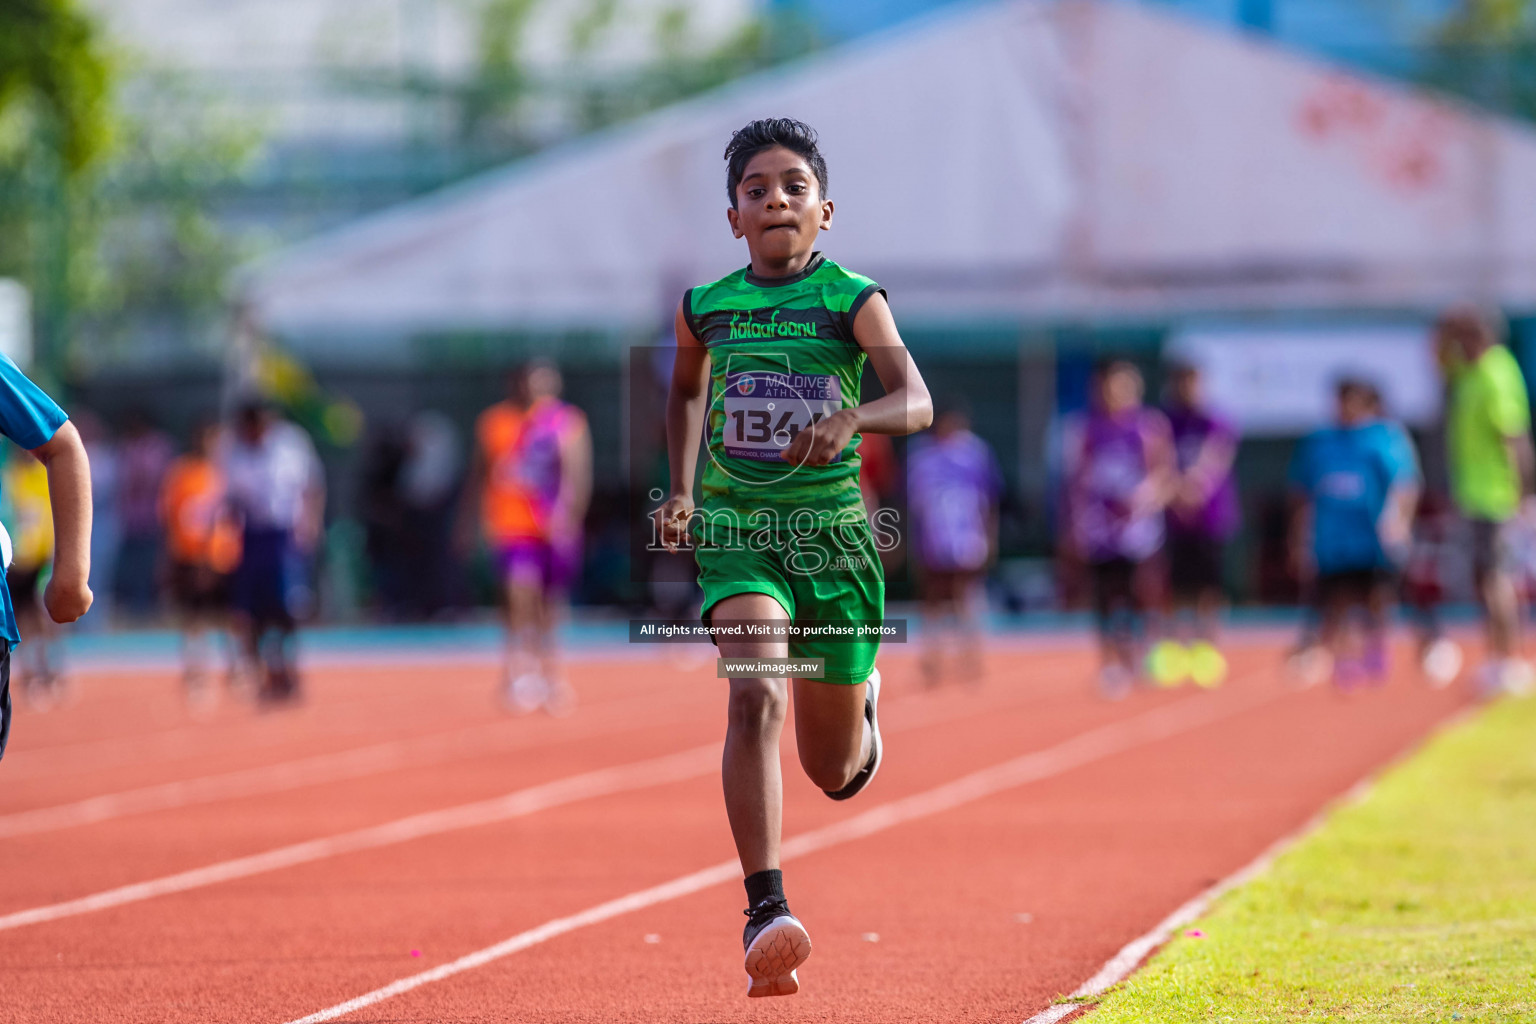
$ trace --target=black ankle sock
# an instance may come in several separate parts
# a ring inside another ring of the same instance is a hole
[[[773,899],[783,900],[782,873],[778,868],[758,872],[746,877],[744,881],[749,903],[749,909],[757,907],[763,901]]]

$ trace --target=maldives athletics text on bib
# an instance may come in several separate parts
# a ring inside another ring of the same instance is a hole
[[[759,460],[782,461],[781,453],[791,445],[802,430],[813,429],[817,423],[843,408],[840,378],[830,374],[818,375],[751,371],[727,376],[723,400],[726,421],[722,438],[723,450],[728,457]]]
[[[867,358],[853,337],[853,322],[865,302],[882,290],[873,280],[845,269],[817,253],[800,274],[778,279],[760,278],[745,267],[713,283],[690,289],[683,302],[684,316],[695,337],[707,348],[711,363],[711,399],[707,424],[709,461],[703,473],[701,504],[706,510],[729,508],[748,514],[756,508],[827,510],[859,504],[857,434],[828,466],[792,466],[781,458],[796,436],[840,410],[860,404],[860,382]]]

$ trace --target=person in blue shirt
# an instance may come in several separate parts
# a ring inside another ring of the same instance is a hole
[[[55,553],[52,574],[44,590],[43,605],[51,619],[60,623],[73,622],[86,613],[93,599],[89,585],[91,509],[89,461],[78,433],[63,411],[8,358],[0,354],[0,434],[32,453],[46,468],[54,530]],[[9,739],[12,707],[9,684],[11,651],[20,639],[8,588],[0,588],[0,636],[4,650],[0,655],[0,758]],[[0,536],[0,548],[8,565],[12,557],[9,538]]]
[[[1363,677],[1379,682],[1386,676],[1386,612],[1396,571],[1407,551],[1420,484],[1418,461],[1410,438],[1400,426],[1381,417],[1379,396],[1371,384],[1350,378],[1337,385],[1338,423],[1309,435],[1299,447],[1291,467],[1291,482],[1297,497],[1292,539],[1301,578],[1311,581],[1317,633],[1304,641],[1298,658],[1308,682],[1318,680],[1331,666],[1337,684],[1347,687]],[[1345,644],[1351,610],[1364,612],[1363,644]]]

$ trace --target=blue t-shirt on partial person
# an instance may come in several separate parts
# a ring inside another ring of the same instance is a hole
[[[1423,478],[1415,444],[1409,431],[1401,424],[1393,420],[1377,419],[1363,425],[1360,429],[1377,432],[1383,435],[1381,442],[1389,460],[1394,487],[1409,486],[1422,487]]]
[[[50,441],[68,418],[62,409],[40,388],[28,378],[10,358],[0,354],[0,433],[24,449],[35,449]],[[13,646],[20,640],[8,586],[0,587],[0,635]]]
[[[1304,494],[1313,508],[1313,554],[1317,571],[1322,574],[1386,568],[1391,564],[1383,548],[1378,525],[1392,489],[1415,482],[1419,470],[1407,437],[1379,421],[1351,427],[1334,427],[1320,430],[1304,439],[1291,465],[1291,484]]]

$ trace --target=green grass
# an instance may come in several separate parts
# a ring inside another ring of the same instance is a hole
[[[1438,737],[1413,758],[1389,772],[1362,802],[1342,807],[1262,876],[1221,901],[1194,926],[1205,938],[1178,937],[1137,974],[1109,993],[1084,1024],[1178,1024],[1182,1022],[1536,1022],[1536,700],[1504,701]]]

